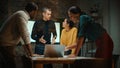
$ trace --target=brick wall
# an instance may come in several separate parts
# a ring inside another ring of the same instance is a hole
[[[2,0],[4,1],[0,2],[0,6],[1,4],[0,8],[4,8],[1,10],[0,11],[0,16],[3,17],[2,13],[3,14],[5,14],[4,18],[7,14],[7,17],[13,13],[18,10],[24,9],[24,5],[25,6],[27,2],[33,1],[37,3],[39,7],[39,12],[37,16],[37,19],[40,19],[41,17],[41,9],[44,7],[50,7],[52,9],[53,13],[52,18],[55,20],[59,18],[63,18],[67,16],[67,11],[70,6],[75,5],[80,5],[76,3],[78,2],[79,4],[79,0],[73,0],[75,1],[71,0]]]

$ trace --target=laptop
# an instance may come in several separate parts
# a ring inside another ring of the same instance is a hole
[[[56,45],[46,44],[45,47],[44,53],[44,57],[64,57],[64,52],[65,46],[61,45]]]

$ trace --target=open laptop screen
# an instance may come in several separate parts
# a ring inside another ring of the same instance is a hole
[[[65,46],[61,45],[56,45],[46,44],[45,46],[44,57],[63,57],[64,56],[64,52]]]

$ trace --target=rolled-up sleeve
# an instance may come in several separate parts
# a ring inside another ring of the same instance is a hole
[[[82,15],[81,17],[80,15],[80,22],[78,28],[79,28],[78,31],[78,38],[83,37],[84,36],[85,38],[87,33],[88,34],[86,31],[86,29],[87,29],[89,25],[87,24],[89,23],[93,20],[92,19],[90,16],[86,15]]]
[[[80,18],[80,22],[78,26],[79,30],[78,28],[78,38],[81,38],[79,37],[84,36],[84,32],[85,28],[84,26],[86,22],[87,23],[86,17],[82,16]]]

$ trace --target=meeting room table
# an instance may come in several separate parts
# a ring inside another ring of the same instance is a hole
[[[105,59],[101,58],[88,57],[84,57],[78,56],[80,57],[76,56],[78,57],[70,57],[66,56],[62,57],[54,57],[50,58],[52,57],[37,56],[35,57],[31,57],[32,61],[32,68],[43,68],[43,64],[69,64],[69,68],[114,68],[114,64],[113,64],[112,60]]]

